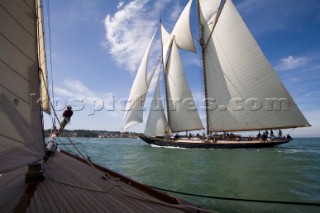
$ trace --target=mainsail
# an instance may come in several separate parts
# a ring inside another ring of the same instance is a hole
[[[150,52],[152,42],[154,38],[156,32],[155,32],[149,44],[142,60],[135,79],[133,84],[127,104],[126,108],[126,112],[122,131],[124,131],[130,127],[136,124],[144,122],[143,121],[143,108],[147,91],[151,81],[154,71],[149,78],[149,80],[147,80],[147,71],[148,59]]]
[[[210,131],[230,131],[253,130],[277,128],[289,128],[310,126],[300,111],[266,58],[248,29],[231,0],[226,0],[220,9],[222,9],[220,17],[217,12],[219,7],[217,3],[210,11],[202,5],[202,1],[200,0],[200,17],[202,28],[204,55],[206,82],[207,97],[216,107],[209,108],[208,113],[208,121]]]
[[[42,25],[37,23],[37,17],[42,16],[35,13],[37,7],[40,11],[39,1],[29,0],[20,1],[18,0],[3,0],[0,4],[0,41],[1,47],[7,51],[0,51],[0,68],[1,72],[0,85],[0,162],[0,174],[37,161],[42,159],[44,155],[44,144],[42,130],[42,123],[40,107],[37,102],[40,96],[39,92],[40,88],[39,65],[37,41],[38,30],[37,27]]]

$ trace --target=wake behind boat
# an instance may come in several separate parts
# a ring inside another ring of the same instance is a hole
[[[199,43],[201,50],[201,61],[203,74],[204,98],[199,102],[204,103],[205,118],[204,125],[199,115],[199,105],[195,102],[186,77],[184,73],[179,51],[181,49],[196,53],[196,50],[190,28],[189,18],[192,1],[188,2],[170,34],[166,30],[160,21],[161,53],[161,58],[160,62],[164,77],[160,79],[160,72],[157,76],[157,82],[146,125],[144,135],[141,139],[150,144],[190,148],[254,148],[269,147],[290,142],[291,138],[278,138],[268,137],[261,139],[246,138],[240,136],[237,140],[224,137],[225,133],[262,131],[288,129],[299,127],[309,127],[310,125],[301,112],[251,34],[231,0],[209,1],[200,0],[197,4],[198,17]],[[129,127],[143,122],[143,109],[145,100],[154,71],[147,77],[148,58],[154,36],[153,36],[143,58],[132,87],[127,105],[124,125],[122,131],[126,131]],[[189,131],[202,131],[207,130],[204,139],[194,140],[169,139],[171,134]],[[164,81],[164,102],[160,97],[160,80]],[[167,106],[163,107],[162,102]]]

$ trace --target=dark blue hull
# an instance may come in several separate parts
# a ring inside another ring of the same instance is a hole
[[[272,147],[290,142],[293,139],[283,139],[275,141],[241,141],[225,141],[211,142],[199,141],[195,142],[184,140],[178,140],[162,138],[152,137],[143,136],[139,136],[142,140],[151,145],[154,145],[166,147],[192,148],[205,148],[203,149],[218,148],[228,149],[237,148],[265,148]]]

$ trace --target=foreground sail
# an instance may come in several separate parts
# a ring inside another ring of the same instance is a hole
[[[37,14],[38,19],[37,24],[37,41],[38,49],[39,65],[40,79],[41,91],[40,89],[41,104],[42,110],[47,113],[50,114],[50,106],[49,102],[50,100],[48,90],[48,89],[47,68],[46,63],[45,38],[44,40],[43,18],[42,9],[40,2],[40,0],[37,0],[37,5],[39,5],[37,8]]]
[[[0,163],[0,174],[37,161],[41,159],[44,155],[44,145],[42,131],[42,122],[40,108],[36,101],[40,98],[39,89],[39,67],[37,54],[39,50],[36,48],[37,38],[37,24],[35,19],[29,18],[34,14],[35,8],[39,7],[34,0],[27,0],[17,8],[14,1],[1,1],[0,14],[0,38],[1,48],[7,51],[0,51],[0,64],[1,68],[0,89]],[[27,28],[20,26],[29,26]]]

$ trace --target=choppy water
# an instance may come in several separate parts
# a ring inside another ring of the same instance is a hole
[[[146,184],[172,190],[204,195],[250,199],[308,202],[315,202],[320,203],[320,138],[298,138],[287,144],[272,148],[256,149],[185,149],[152,147],[137,139],[109,139],[87,138],[72,138],[75,142],[80,142],[79,149],[88,154],[92,161],[116,171]],[[197,205],[221,212],[320,212],[320,207],[274,204],[267,204],[231,201],[192,197],[173,194],[175,196],[188,200]],[[65,148],[61,144],[59,148]]]

